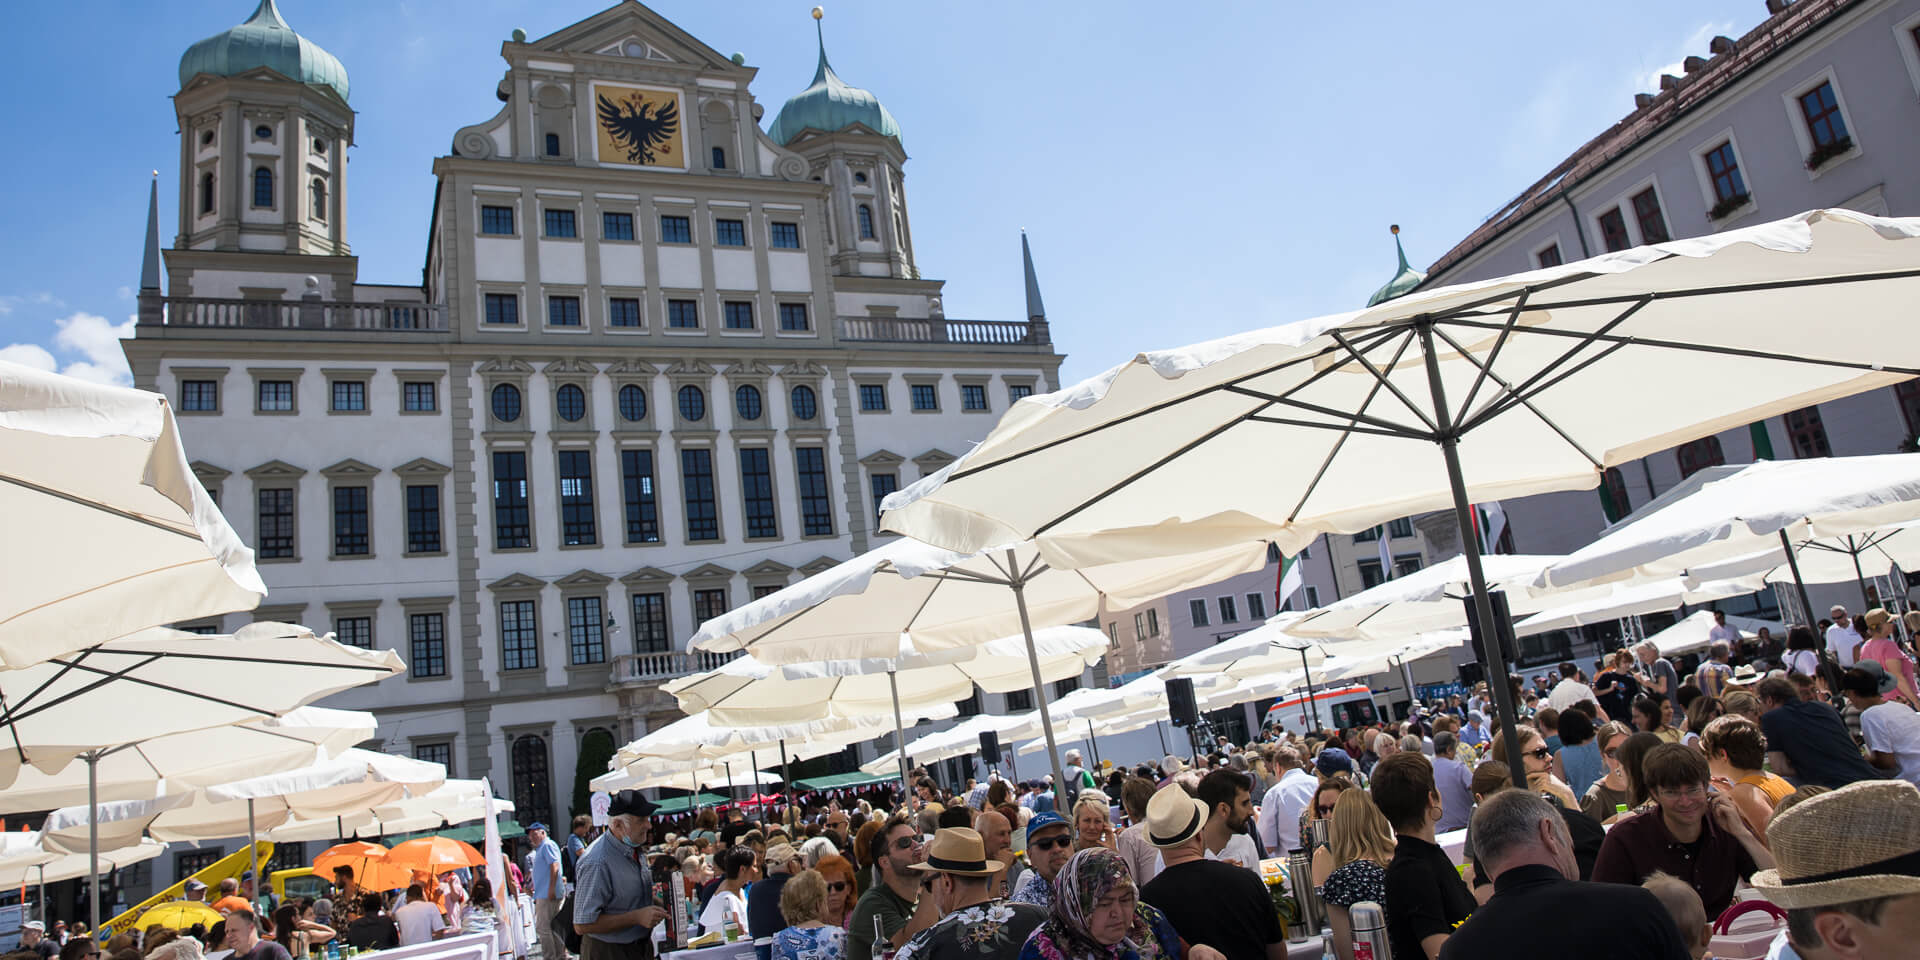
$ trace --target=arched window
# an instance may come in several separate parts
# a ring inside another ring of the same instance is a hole
[[[858,232],[861,239],[875,239],[873,216],[870,205],[862,204],[857,207]]]
[[[310,184],[310,197],[311,215],[313,219],[323,222],[327,220],[327,192],[324,180],[320,178],[314,178]]]
[[[557,157],[561,155],[560,136],[556,133],[547,133],[544,138],[545,144],[545,152],[547,156]]]
[[[511,770],[516,815],[544,822],[552,819],[550,782],[547,745],[542,737],[535,735],[525,735],[514,740],[511,750]]]
[[[740,418],[744,421],[756,421],[761,418],[763,405],[761,392],[757,387],[750,385],[742,385],[736,389],[736,409]]]
[[[716,170],[727,169],[725,149],[721,147],[716,146],[711,149],[711,167]]]
[[[645,418],[647,410],[647,400],[645,392],[640,386],[629,384],[621,388],[618,394],[618,406],[621,417],[628,421],[639,421]]]
[[[561,419],[568,422],[577,422],[583,418],[585,411],[585,399],[583,390],[578,385],[568,384],[560,387],[556,394],[556,410]]]
[[[684,385],[677,393],[679,408],[682,418],[688,421],[699,421],[705,417],[705,400],[703,391],[696,385]]]
[[[518,388],[511,384],[499,384],[491,392],[491,407],[495,419],[506,424],[519,420],[522,405],[521,394]]]
[[[817,400],[815,392],[810,386],[800,385],[793,388],[791,395],[791,408],[795,419],[805,421],[812,421],[817,414]]]
[[[215,175],[211,171],[203,173],[200,182],[200,211],[203,215],[215,212]]]
[[[270,208],[274,206],[274,175],[270,168],[263,166],[255,169],[253,183],[253,207],[259,207]]]

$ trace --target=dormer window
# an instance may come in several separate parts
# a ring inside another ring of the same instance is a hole
[[[545,155],[551,157],[556,157],[561,156],[560,136],[556,133],[547,133],[544,138],[545,144]]]

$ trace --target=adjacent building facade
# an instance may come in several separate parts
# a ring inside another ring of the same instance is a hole
[[[291,29],[270,0],[245,24],[196,44],[182,60],[174,102],[181,136],[175,239],[164,250],[150,237],[136,337],[124,343],[137,384],[173,400],[193,467],[256,556],[272,594],[258,611],[185,625],[211,633],[258,618],[304,623],[361,646],[399,649],[408,673],[328,702],[376,712],[384,748],[446,763],[456,777],[490,776],[526,821],[567,815],[577,777],[619,743],[679,715],[659,683],[719,661],[681,651],[697,623],[878,544],[877,503],[888,493],[946,465],[1021,396],[1056,389],[1059,363],[1028,260],[1029,317],[991,321],[949,319],[914,255],[901,129],[875,97],[838,79],[821,50],[817,75],[763,131],[753,68],[725,57],[640,4],[627,1],[541,38],[504,41],[499,113],[450,132],[452,151],[431,161],[437,182],[419,283],[366,283],[346,232],[347,152],[355,130],[345,66]]]

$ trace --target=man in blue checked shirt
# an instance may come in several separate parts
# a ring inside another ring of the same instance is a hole
[[[543,822],[536,821],[527,828],[527,838],[531,848],[528,857],[528,876],[536,906],[536,930],[543,956],[548,960],[565,960],[568,956],[565,943],[550,928],[565,896],[559,845],[549,838],[547,827]]]
[[[588,847],[577,863],[573,910],[574,930],[582,936],[580,960],[649,960],[653,955],[651,936],[652,928],[667,916],[666,910],[652,902],[652,878],[642,853],[650,838],[649,816],[656,807],[635,790],[624,790],[611,796],[608,830]]]

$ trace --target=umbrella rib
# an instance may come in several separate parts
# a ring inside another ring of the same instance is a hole
[[[1806,287],[1920,278],[1920,268],[1841,276],[1827,276],[1700,287],[1666,291],[1648,291],[1578,299],[1535,305],[1533,309],[1547,311],[1624,303],[1644,297],[1661,300],[1760,292]],[[1472,313],[1490,300],[1464,306],[1445,314],[1435,314],[1434,319],[1454,322],[1456,318],[1488,315]]]
[[[1456,423],[1472,409],[1474,400],[1486,381],[1501,351],[1519,320],[1531,291],[1522,291],[1508,315],[1507,321],[1497,338],[1483,365],[1463,352],[1463,355],[1480,367],[1480,372],[1460,404],[1460,415],[1454,418]]]
[[[109,514],[190,540],[202,539],[197,530],[183,529],[155,519],[95,501],[75,496],[69,493],[51,488],[8,474],[0,474],[0,480],[23,488],[35,493],[67,501],[86,508]]]
[[[1888,365],[1866,362],[1812,358],[1756,349],[1620,335],[1612,335],[1536,327],[1532,328],[1520,327],[1518,331],[1534,335],[1578,339],[1589,342],[1603,342],[1671,349],[1685,352],[1702,353],[1807,364],[1844,369],[1905,374],[1911,376],[1920,376],[1920,368]],[[1450,324],[1486,329],[1499,329],[1498,325],[1478,321],[1448,320]]]
[[[1335,418],[1367,423],[1410,439],[1431,439],[1433,435],[1384,418],[1335,409],[1294,399],[1285,395],[1275,396],[1237,388],[1228,391],[1267,400],[1270,405],[1283,405]],[[1387,386],[1386,381],[1378,380],[1379,385]],[[1245,416],[1249,418],[1257,414],[1250,413]]]
[[[1313,494],[1353,430],[1351,425],[1343,431],[1321,462],[1314,475],[1287,518],[1288,522],[1293,521]],[[1389,363],[1389,368],[1397,365],[1415,340],[1410,329]],[[1362,414],[1369,407],[1380,391],[1382,384],[1377,380],[1357,409]]]
[[[1391,430],[1369,427],[1351,426],[1281,417],[1257,415],[1246,418],[1254,422],[1310,428],[1388,437],[1398,439],[1415,439],[1426,440],[1431,438],[1425,435],[1402,430]]]
[[[1518,388],[1508,388],[1508,393],[1525,393],[1547,378],[1595,341],[1591,339],[1583,339],[1578,344],[1552,360],[1522,382]],[[1491,397],[1483,410],[1469,416],[1464,424],[1455,423],[1463,432],[1472,428],[1508,406],[1508,396]],[[1617,327],[1652,301],[1643,298],[1602,326],[1592,336],[1598,337]],[[1501,331],[1515,330],[1522,332],[1535,332],[1529,329],[1500,324]],[[1603,351],[1597,356],[1604,357],[1610,351]],[[1593,362],[1588,360],[1581,367]]]
[[[1482,410],[1464,423],[1461,428],[1464,433],[1507,412],[1515,406],[1525,402],[1527,396],[1536,397],[1619,351],[1628,344],[1615,343],[1568,369],[1560,372],[1544,382],[1539,382],[1524,395],[1517,392],[1492,398]]]
[[[1033,532],[1033,537],[1037,538],[1054,527],[1098,503],[1148,474],[1153,472],[1246,421],[1253,411],[1248,414],[1234,417],[1190,442],[1182,445],[1166,455],[1134,472],[1086,500],[1036,527]]]
[[[189,698],[244,711],[260,713],[270,716],[277,715],[272,709],[248,705],[237,701],[186,690],[177,686],[127,674],[126,672],[153,662],[149,660],[119,672],[109,674],[97,668],[76,665],[75,669],[103,674],[99,679],[77,690],[59,697],[49,703],[37,707],[20,716],[21,720],[34,713],[59,705],[114,681],[138,684]]]
[[[76,671],[90,671],[104,676],[78,689],[56,699],[50,704],[32,706],[24,708],[24,712],[13,712],[10,719],[16,721],[25,719],[44,709],[49,708],[86,693],[126,673],[150,664],[158,658],[157,654],[149,655],[115,673],[109,673],[98,668],[81,665],[79,661],[99,648],[95,647],[82,650],[74,660],[56,659],[48,661],[60,667],[56,672],[33,689],[23,699],[23,703],[32,704],[35,698],[69,673]]]
[[[1512,386],[1499,376],[1486,371],[1491,379],[1513,395],[1513,403],[1525,406],[1527,410],[1556,433],[1571,447],[1578,452],[1598,469],[1604,469],[1605,465],[1550,418],[1537,408],[1531,399],[1514,392]],[[1434,333],[1464,355],[1466,350],[1442,329],[1436,327]]]
[[[1336,329],[1328,333],[1357,362],[1389,391],[1425,425],[1430,434],[1437,434],[1438,428],[1434,421],[1421,410],[1383,373],[1360,352]]]

